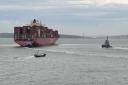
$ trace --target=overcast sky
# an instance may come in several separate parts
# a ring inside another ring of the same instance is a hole
[[[51,28],[56,29],[60,32],[59,33],[67,34],[71,34],[82,35],[84,32],[84,35],[123,35],[128,34],[128,0],[0,0],[0,32],[13,32],[13,31],[14,26],[21,26],[27,24],[29,24],[32,19],[38,19],[42,21],[42,23]]]

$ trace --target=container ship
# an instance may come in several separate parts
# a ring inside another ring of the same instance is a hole
[[[50,29],[47,27],[41,24],[42,23],[37,20],[35,18],[31,23],[30,25],[20,26],[15,26],[14,29],[14,41],[18,44],[23,47],[32,47],[43,46],[56,44],[54,43],[57,41],[59,37],[58,31],[56,30]]]

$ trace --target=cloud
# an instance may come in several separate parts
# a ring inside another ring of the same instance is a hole
[[[126,5],[127,4],[128,6],[128,0],[68,0],[70,1],[66,1],[70,4],[78,4],[76,5],[86,4],[99,5],[113,4],[122,4]]]
[[[120,7],[118,8],[122,7],[124,8],[128,7],[128,0],[38,0],[34,1],[36,0],[31,0],[31,2],[27,0],[28,1],[23,0],[25,1],[8,0],[1,2],[0,5],[0,10],[28,10],[33,11],[48,10],[57,10],[55,9],[59,10],[75,8],[94,8],[92,7],[96,8],[95,7],[99,8],[97,7],[101,8],[105,7],[106,8],[111,7],[109,8],[114,7]]]
[[[57,7],[55,6],[35,6],[29,5],[25,6],[19,5],[0,5],[0,10],[6,11],[11,10],[28,10],[33,11],[44,10],[53,9]]]
[[[59,8],[59,5],[61,8],[62,4],[57,4],[60,2],[58,1],[54,0],[56,1],[46,0],[48,1],[42,0],[35,0],[37,1],[33,0],[30,1],[26,0],[19,1],[17,0],[9,0],[11,1],[7,0],[0,3],[0,10],[28,10],[32,11],[32,10],[36,11],[41,10],[47,10],[52,9]]]
[[[126,0],[31,0],[31,2],[28,0],[3,0],[0,4],[0,27],[6,29],[2,29],[1,32],[3,31],[4,32],[6,31],[13,32],[13,28],[16,24],[17,25],[21,26],[26,24],[34,18],[36,18],[40,20],[49,27],[49,26],[54,28],[54,26],[59,29],[59,32],[63,31],[63,33],[72,33],[77,34],[85,31],[86,34],[86,31],[88,35],[93,33],[106,34],[112,29],[113,30],[109,33],[119,33],[123,26],[123,31],[124,33],[128,33],[128,31],[125,31],[124,32],[125,28],[127,30],[128,16],[128,8],[127,10],[128,5],[128,1]],[[98,32],[102,29],[105,32]],[[114,31],[116,30],[117,32]]]

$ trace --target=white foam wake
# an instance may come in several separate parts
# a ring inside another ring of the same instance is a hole
[[[34,57],[35,56],[29,56],[24,59],[30,59]]]
[[[17,44],[1,44],[0,47],[7,47],[18,46]]]
[[[128,50],[128,48],[120,47],[114,47],[113,49],[125,50]]]

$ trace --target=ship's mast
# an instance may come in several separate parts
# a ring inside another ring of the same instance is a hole
[[[107,39],[108,41],[108,37],[107,35]]]
[[[109,45],[108,35],[107,38],[105,42],[106,45]]]

